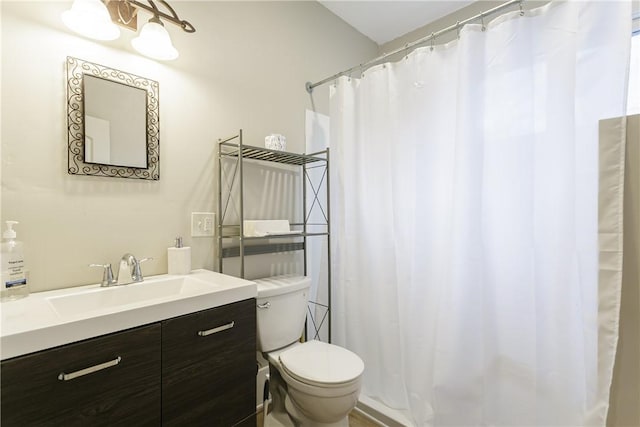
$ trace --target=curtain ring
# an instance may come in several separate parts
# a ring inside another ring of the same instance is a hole
[[[525,14],[523,7],[523,0],[520,0],[519,5],[520,12],[520,16],[524,16]]]
[[[433,31],[431,34],[431,41],[430,50],[432,51],[434,50],[435,34]]]
[[[456,21],[456,26],[457,38],[459,41],[460,37],[460,21]]]
[[[484,14],[482,14],[480,15],[481,19],[481,29],[483,32],[486,31],[486,28],[484,20]]]
[[[405,44],[404,49],[405,47],[405,59],[409,60],[408,59],[408,57],[409,51],[408,53],[409,44],[407,44],[409,43]]]

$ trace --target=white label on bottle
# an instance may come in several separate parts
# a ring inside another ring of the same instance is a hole
[[[26,285],[27,281],[24,272],[24,267],[23,269],[24,262],[21,258],[16,260],[8,260],[8,270],[4,272],[3,276],[6,276],[3,280],[4,288],[8,289],[11,288],[15,288]]]

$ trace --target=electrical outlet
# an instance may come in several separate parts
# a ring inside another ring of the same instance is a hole
[[[214,236],[215,224],[215,214],[210,212],[192,212],[191,217],[191,237],[201,237]]]

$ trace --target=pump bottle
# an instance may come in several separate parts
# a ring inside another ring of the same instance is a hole
[[[6,221],[7,228],[3,234],[3,241],[1,247],[1,270],[0,301],[4,302],[26,297],[29,293],[27,285],[27,273],[23,249],[23,243],[16,239],[16,233],[12,227],[19,222],[15,221]]]

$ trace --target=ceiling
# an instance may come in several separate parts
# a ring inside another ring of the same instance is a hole
[[[403,0],[391,1],[351,0],[318,0],[321,4],[363,34],[379,45],[386,43],[473,3],[473,0],[421,0],[407,1]]]

